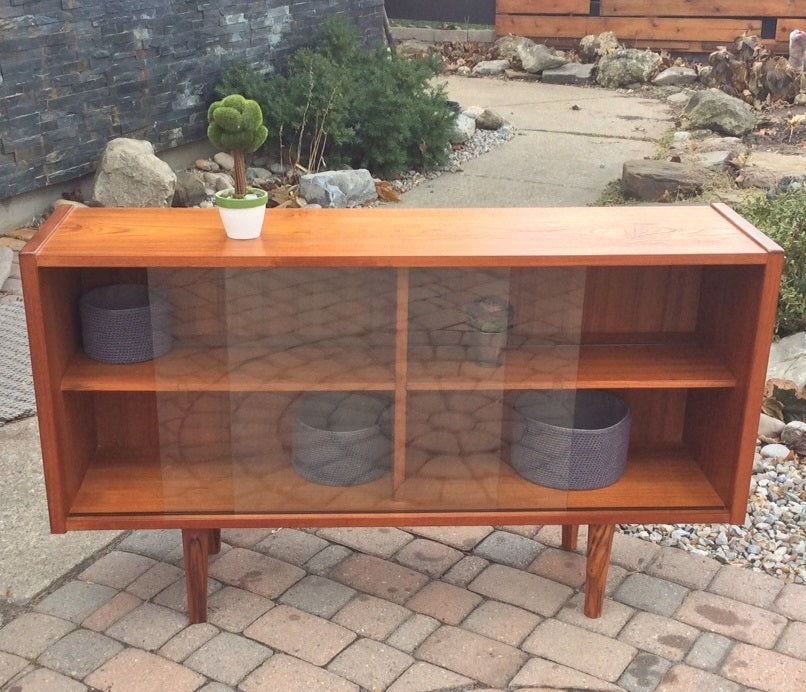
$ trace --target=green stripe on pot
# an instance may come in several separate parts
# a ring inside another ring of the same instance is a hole
[[[242,198],[234,198],[234,189],[230,188],[215,193],[215,201],[216,205],[224,208],[235,209],[248,209],[260,206],[265,206],[268,201],[268,194],[265,190],[258,188],[248,188],[246,196]]]

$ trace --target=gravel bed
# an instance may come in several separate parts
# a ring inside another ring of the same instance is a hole
[[[412,170],[389,182],[398,192],[405,192],[424,182],[449,172],[454,173],[461,172],[461,166],[464,162],[476,158],[509,141],[516,135],[515,130],[510,124],[506,124],[497,130],[478,130],[464,143],[450,152],[448,162],[443,168],[423,173]]]
[[[662,546],[678,547],[696,554],[714,558],[725,564],[737,565],[769,574],[789,582],[806,584],[806,462],[796,457],[790,460],[766,459],[756,453],[744,526],[696,524],[664,525],[619,525],[620,532],[647,540]]]

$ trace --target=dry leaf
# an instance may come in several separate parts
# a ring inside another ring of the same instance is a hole
[[[375,183],[377,193],[383,202],[398,202],[402,199],[400,193],[387,181],[380,181]]]

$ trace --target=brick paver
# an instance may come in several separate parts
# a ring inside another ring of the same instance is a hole
[[[227,631],[236,632],[241,632],[259,617],[274,606],[274,602],[267,598],[236,587],[225,586],[208,597],[208,622]]]
[[[569,600],[556,615],[557,619],[596,633],[611,637],[616,637],[636,611],[631,607],[610,599],[604,599],[602,616],[598,618],[588,618],[584,613],[584,603],[585,597],[584,593],[577,593]]]
[[[276,530],[270,529],[224,529],[221,533],[221,537],[222,541],[234,547],[251,548],[265,539],[270,535],[276,532]]]
[[[737,569],[731,566],[724,566],[718,572],[708,587],[708,591],[758,607],[769,608],[781,592],[784,586],[784,582],[772,576],[748,569]]]
[[[528,568],[528,571],[551,580],[576,588],[582,587],[586,579],[586,558],[579,554],[554,548],[548,548],[538,555]]]
[[[118,546],[119,550],[130,552],[149,557],[156,560],[165,560],[168,555],[182,550],[181,532],[177,530],[159,529],[161,530],[142,530],[134,531],[124,538]]]
[[[50,646],[75,628],[75,624],[65,620],[41,613],[26,613],[11,621],[0,630],[0,651],[17,655],[29,659],[34,659]]]
[[[433,617],[447,624],[456,625],[460,623],[482,600],[481,596],[466,589],[440,581],[435,581],[426,585],[406,602],[406,606],[413,611]]]
[[[239,689],[243,692],[265,692],[269,690],[281,690],[285,692],[359,692],[359,687],[355,684],[314,665],[284,654],[276,654],[251,674],[240,684]]]
[[[520,647],[530,653],[562,664],[611,682],[617,681],[638,651],[633,646],[568,624],[557,620],[552,619],[542,622]]]
[[[442,576],[442,580],[459,586],[466,586],[474,579],[485,569],[489,566],[489,562],[483,558],[474,555],[470,555],[464,557],[458,562]]]
[[[38,657],[37,662],[41,665],[73,678],[81,679],[103,664],[123,649],[123,645],[116,641],[99,633],[84,629],[80,629],[70,633],[52,645]]]
[[[416,658],[441,666],[460,674],[494,687],[505,687],[509,681],[524,664],[527,659],[526,654],[513,647],[465,630],[446,625],[441,627],[428,637],[414,653]]]
[[[129,613],[128,613],[106,630],[106,634],[129,645],[149,651],[153,651],[159,648],[181,630],[189,624],[186,616],[170,609],[150,603],[144,603]]]
[[[127,591],[144,600],[148,600],[167,588],[172,584],[180,580],[184,580],[184,571],[176,566],[163,562],[158,562],[128,585]]]
[[[12,692],[16,690],[31,690],[53,692],[86,692],[87,687],[81,683],[57,672],[43,668],[37,668],[16,680],[14,685],[11,689]]]
[[[790,584],[786,584],[774,604],[774,609],[788,618],[806,622],[806,585]]]
[[[462,628],[490,638],[516,647],[520,645],[529,633],[530,634],[541,620],[540,617],[530,612],[512,605],[495,601],[484,601],[461,623]]]
[[[94,688],[119,692],[165,692],[166,681],[170,681],[171,692],[192,692],[198,689],[205,681],[204,677],[189,669],[159,656],[134,648],[126,648],[84,679],[84,682]]]
[[[12,678],[25,668],[30,662],[24,658],[4,652],[0,652],[0,685],[2,685]]]
[[[363,637],[369,637],[380,641],[385,639],[397,628],[413,614],[410,610],[399,605],[367,594],[360,594],[344,606],[331,620],[336,623],[348,628]]]
[[[535,575],[517,570],[504,565],[492,564],[469,584],[468,588],[482,595],[514,605],[546,617],[553,616],[573,594],[572,589]]]
[[[676,615],[678,620],[707,631],[715,632],[734,639],[767,648],[772,648],[787,625],[785,617],[730,599],[705,592],[696,591],[691,593],[686,599]]]
[[[642,571],[657,558],[661,551],[661,547],[647,541],[615,531],[611,555],[611,563],[622,567],[632,572]]]
[[[659,615],[670,616],[674,614],[683,602],[689,591],[684,586],[644,574],[631,574],[625,578],[614,593],[614,599],[632,607],[651,612]]]
[[[720,568],[719,563],[710,558],[675,548],[663,548],[646,570],[647,574],[677,583],[689,589],[705,589],[710,583]]]
[[[116,550],[104,555],[79,574],[79,578],[88,582],[100,584],[117,589],[123,589],[154,565],[156,560],[145,556],[123,551]]]
[[[278,597],[287,589],[305,576],[305,571],[300,568],[253,551],[240,548],[234,548],[210,565],[209,574],[215,579],[271,599]]]
[[[390,645],[409,653],[413,652],[427,637],[439,627],[441,623],[436,619],[420,614],[413,614],[409,619],[404,622],[393,632],[388,637],[386,641]]]
[[[386,689],[408,668],[414,663],[414,659],[409,655],[394,648],[371,639],[359,639],[344,650],[328,665],[328,670],[354,682],[364,688],[373,690],[378,689]]]
[[[619,635],[618,639],[645,651],[655,654],[671,661],[682,661],[690,650],[701,632],[693,627],[669,618],[646,612],[636,614]]]
[[[434,541],[422,538],[416,538],[404,546],[395,556],[395,560],[401,564],[428,575],[433,578],[438,578],[463,558],[463,553],[447,545]]]
[[[288,589],[279,599],[280,603],[292,606],[323,618],[330,618],[352,599],[356,594],[355,590],[338,582],[316,575],[310,575],[305,577]]]
[[[486,526],[448,526],[444,527],[404,527],[406,531],[450,546],[463,551],[470,551],[489,534],[493,531],[492,527]]]
[[[789,624],[783,634],[775,648],[780,652],[798,659],[806,661],[806,623],[795,621]]]
[[[158,651],[160,655],[178,663],[182,662],[195,651],[219,633],[218,628],[208,623],[201,623],[188,626],[165,643]]]
[[[731,650],[722,667],[721,674],[725,677],[745,686],[771,692],[789,692],[806,689],[806,662],[772,651],[747,644],[739,643]]]
[[[375,528],[360,527],[358,528],[344,528],[322,529],[317,532],[317,536],[326,540],[341,544],[355,550],[382,558],[389,558],[397,552],[414,538],[411,534],[396,528],[389,528],[385,527]]]
[[[253,547],[254,549],[282,561],[301,566],[329,545],[327,541],[311,533],[294,529],[283,529],[271,533]]]
[[[131,594],[125,592],[121,592],[116,594],[113,598],[87,617],[81,624],[85,627],[100,632],[105,631],[113,624],[142,604],[142,600]]]
[[[587,674],[552,661],[540,658],[534,658],[529,660],[513,679],[511,683],[514,688],[521,688],[525,687],[549,690],[593,690],[597,692],[619,692],[621,688],[600,678]]]
[[[338,564],[328,573],[329,577],[358,590],[378,597],[387,599],[402,605],[417,591],[429,581],[428,577],[416,571],[370,555],[354,554]]]
[[[685,659],[686,664],[699,668],[712,671],[716,671],[721,665],[730,649],[734,645],[734,641],[721,635],[710,632],[704,632],[699,637],[689,652]]]
[[[684,665],[678,664],[669,669],[654,692],[692,692],[696,691],[711,692],[742,692],[743,688],[737,684],[711,673]]]
[[[475,547],[474,553],[490,561],[521,569],[525,569],[537,556],[544,549],[543,545],[532,539],[506,531],[494,531]]]
[[[672,665],[669,661],[655,654],[644,652],[639,652],[626,669],[618,681],[621,688],[629,692],[643,692],[654,689]]]
[[[279,605],[269,611],[244,630],[244,634],[270,647],[303,659],[315,665],[325,665],[356,638],[355,633],[337,624],[288,606]]]
[[[344,546],[336,545],[329,545],[309,559],[304,565],[305,569],[312,574],[324,575],[348,557],[354,552]]]
[[[474,684],[471,679],[440,667],[424,662],[416,662],[410,667],[390,686],[386,692],[423,692],[429,690],[448,690],[468,688]]]
[[[274,651],[254,641],[228,632],[223,632],[208,641],[199,648],[184,661],[184,665],[208,677],[230,686],[234,686],[267,659]]]
[[[47,596],[34,607],[36,611],[50,615],[79,624],[88,616],[113,598],[117,593],[116,589],[98,584],[93,584],[77,580],[71,580]]]

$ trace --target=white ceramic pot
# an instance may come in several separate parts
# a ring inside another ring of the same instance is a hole
[[[215,193],[215,199],[226,233],[229,238],[241,240],[257,238],[261,235],[268,195],[266,191],[259,188],[248,188],[246,197],[240,198],[234,198],[234,189],[230,188]]]

